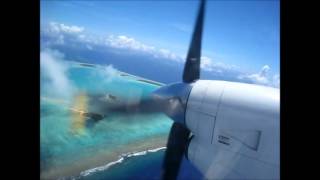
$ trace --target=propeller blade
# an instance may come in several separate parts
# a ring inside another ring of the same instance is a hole
[[[167,180],[175,180],[177,177],[180,167],[181,162],[184,154],[186,150],[186,146],[190,132],[185,126],[179,123],[175,122],[174,122],[171,128],[167,145],[167,147],[165,155],[163,164],[162,179]]]
[[[179,171],[183,156],[186,150],[186,146],[187,146],[190,133],[183,122],[185,117],[180,115],[183,119],[172,119],[175,121],[172,126],[167,144],[167,148],[163,165],[162,179],[167,180],[167,179],[172,180],[176,179]],[[198,13],[194,30],[189,48],[185,65],[183,73],[183,83],[191,83],[200,78],[200,70],[201,46],[203,26],[205,7],[205,0],[201,0],[200,7]],[[179,103],[185,106],[180,106],[185,108],[186,101],[185,103]]]
[[[133,114],[137,113],[141,114],[156,113],[163,112],[165,105],[163,101],[154,101],[154,100],[150,98],[146,98],[144,99],[143,99],[138,102],[133,102],[119,103],[116,105],[111,106],[106,109],[107,112],[117,112],[127,114]]]
[[[205,8],[205,0],[201,0],[201,2],[195,26],[192,38],[189,48],[185,65],[183,73],[183,82],[188,83],[190,83],[200,78],[200,67],[201,49],[202,33],[203,29],[203,25]]]

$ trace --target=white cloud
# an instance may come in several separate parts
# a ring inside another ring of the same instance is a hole
[[[264,65],[261,70],[259,76],[262,77],[266,77],[268,72],[269,72],[270,68],[268,65]]]
[[[159,50],[155,56],[157,56],[157,54],[161,57],[168,59],[174,60],[179,62],[183,62],[183,58],[181,56],[177,55],[169,50],[165,49],[159,49]]]
[[[110,46],[116,48],[127,49],[132,50],[138,52],[146,53],[152,55],[156,58],[163,58],[171,60],[179,61],[183,60],[181,56],[177,55],[169,50],[161,48],[157,48],[153,46],[143,43],[133,38],[123,35],[113,36],[115,35],[110,35],[110,36],[106,38],[105,45]]]
[[[238,67],[233,65],[227,65],[220,62],[216,62],[211,59],[211,58],[206,56],[202,56],[201,59],[201,64],[200,66],[203,70],[208,71],[220,73],[222,73],[226,71],[237,71],[238,69]]]
[[[40,71],[41,77],[45,79],[44,81],[41,81],[41,88],[44,93],[49,96],[62,98],[71,100],[75,94],[79,93],[79,89],[75,87],[71,79],[69,79],[67,72],[70,67],[70,63],[66,61],[63,54],[56,50],[50,49],[45,49],[40,52]],[[100,83],[109,83],[114,80],[114,77],[118,76],[119,71],[111,66],[113,65],[103,66],[101,64],[101,70],[96,71],[92,71],[92,76],[98,76],[103,81]]]
[[[84,30],[84,28],[83,27],[75,26],[70,26],[60,23],[54,22],[50,22],[45,28],[41,29],[41,33],[45,34],[49,39],[50,37],[50,41],[45,42],[46,46],[49,47],[54,44],[61,45],[65,43],[65,41],[71,38],[76,38],[80,40],[81,41],[86,41],[87,39],[85,35],[83,34]]]
[[[268,65],[264,65],[261,69],[259,73],[249,74],[244,75],[240,75],[239,74],[238,79],[249,81],[255,84],[266,85],[268,86],[279,87],[280,80],[280,76],[278,75],[274,75],[271,80],[268,76],[269,70],[270,72],[270,68]]]
[[[91,36],[87,34],[86,35],[83,27],[75,26],[71,26],[60,23],[50,22],[48,26],[44,27],[42,33],[48,37],[50,37],[49,42],[45,42],[46,47],[50,47],[52,45],[62,45],[69,41],[77,41],[80,43],[84,43],[86,48],[89,50],[93,49],[95,45],[110,47],[114,48],[119,49],[129,50],[138,53],[143,53],[151,55],[156,58],[163,58],[180,62],[184,62],[184,58],[181,56],[174,53],[169,50],[162,48],[157,48],[153,46],[143,43],[131,37],[123,35],[110,35],[104,38],[100,37]]]
[[[181,61],[184,59],[182,57],[166,49],[162,48],[157,48],[153,46],[143,43],[131,37],[123,35],[110,35],[104,38],[99,37],[89,36],[85,33],[83,27],[75,26],[70,26],[60,23],[52,22],[41,32],[43,33],[51,38],[51,42],[47,42],[47,46],[54,44],[60,45],[65,43],[68,39],[77,40],[82,43],[86,43],[85,47],[90,50],[92,50],[94,45],[100,45],[120,49],[124,49],[133,51],[139,53],[146,53],[151,55],[157,58],[165,58],[170,60]]]
[[[239,79],[248,80],[254,83],[259,84],[265,85],[269,84],[269,81],[267,77],[267,74],[270,69],[271,68],[267,65],[264,65],[260,71],[261,72],[247,75],[241,75],[238,77]]]
[[[266,85],[269,84],[269,81],[267,77],[267,74],[270,69],[271,68],[267,65],[264,65],[258,74],[252,74],[247,76],[247,78],[252,80],[254,82],[258,84],[262,84]]]
[[[122,48],[134,50],[146,52],[151,52],[155,51],[155,48],[153,46],[149,46],[132,38],[123,35],[115,36],[112,35],[106,38],[106,45],[108,45],[117,48]]]
[[[65,98],[69,98],[75,89],[74,88],[68,78],[66,74],[66,72],[68,68],[67,64],[63,62],[64,55],[57,51],[49,49],[46,49],[40,52],[40,72],[42,76],[48,80],[48,83],[42,86],[43,87],[45,88],[47,93],[51,93],[52,95],[61,97]]]
[[[118,70],[114,68],[112,64],[108,65],[99,65],[99,70],[91,71],[90,73],[92,74],[89,76],[99,77],[97,78],[103,80],[99,83],[109,83],[113,81],[115,77],[117,77],[119,75],[119,71]]]
[[[51,30],[53,32],[60,33],[58,32],[71,33],[80,33],[84,31],[84,28],[83,27],[75,26],[69,26],[67,25],[54,22],[50,22],[49,24],[50,28],[49,30]]]

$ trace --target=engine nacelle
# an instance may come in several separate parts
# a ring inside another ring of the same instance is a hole
[[[185,121],[186,125],[192,132],[193,136],[188,148],[187,157],[203,174],[207,179],[219,179],[223,178],[232,179],[279,179],[279,173],[280,135],[279,123],[280,98],[279,89],[274,88],[248,84],[231,82],[199,80],[195,82],[188,98]]]

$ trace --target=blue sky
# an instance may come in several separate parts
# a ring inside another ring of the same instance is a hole
[[[194,0],[184,1],[122,1],[41,1],[41,28],[52,22],[63,24],[69,27],[79,27],[84,29],[87,34],[93,34],[97,37],[122,36],[133,39],[141,44],[167,50],[176,55],[184,58],[186,55],[199,2]],[[248,78],[252,77],[258,79],[258,75],[263,73],[265,69],[268,73],[269,79],[279,74],[280,55],[279,20],[279,1],[242,1],[208,1],[206,11],[202,55],[210,59],[211,63],[219,63],[230,66],[237,67],[241,71],[247,73]],[[257,73],[257,77],[251,75]]]

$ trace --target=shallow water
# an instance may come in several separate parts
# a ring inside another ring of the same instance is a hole
[[[81,66],[73,62],[66,63],[67,69],[64,73],[67,82],[71,93],[56,93],[56,89],[53,78],[46,75],[46,72],[41,72],[40,141],[41,173],[42,179],[75,176],[88,169],[107,164],[117,160],[122,154],[156,148],[164,146],[167,139],[168,134],[172,121],[162,114],[139,115],[127,116],[119,114],[107,114],[104,119],[92,125],[74,126],[74,120],[77,115],[70,111],[70,107],[75,107],[75,98],[80,93],[84,94],[89,100],[92,95],[102,95],[107,93],[116,96],[118,101],[134,100],[138,100],[144,97],[157,88],[157,86],[143,82],[137,81],[136,78],[128,76],[120,76],[120,74],[112,69],[103,67],[98,67],[94,68]],[[80,106],[88,109],[94,106],[92,103],[85,106]],[[80,118],[79,122],[88,121]]]

